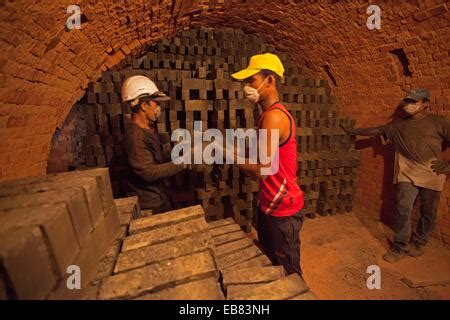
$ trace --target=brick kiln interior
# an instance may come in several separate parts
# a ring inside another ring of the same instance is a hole
[[[381,30],[367,30],[367,4],[359,1],[140,1],[81,1],[81,30],[67,30],[65,1],[46,1],[31,4],[18,1],[0,3],[0,189],[1,205],[0,299],[88,298],[93,299],[137,298],[160,299],[195,297],[202,298],[259,299],[274,293],[277,299],[337,298],[336,291],[348,291],[346,287],[327,288],[327,281],[349,280],[348,287],[366,298],[375,297],[358,290],[356,265],[375,260],[376,253],[386,242],[385,226],[391,226],[395,199],[392,177],[393,150],[382,146],[377,139],[358,139],[344,135],[338,124],[348,116],[364,127],[386,123],[395,112],[406,90],[421,86],[430,88],[432,97],[430,107],[432,113],[449,116],[449,4],[440,0],[383,2]],[[295,119],[299,144],[298,177],[306,198],[308,216],[322,215],[327,217],[309,220],[311,231],[305,233],[307,261],[315,261],[308,270],[318,269],[317,277],[306,278],[312,289],[296,277],[287,277],[277,268],[269,267],[267,259],[243,231],[251,232],[256,204],[257,185],[232,166],[214,166],[180,174],[173,178],[173,200],[178,210],[162,219],[140,210],[135,198],[124,198],[126,187],[126,165],[122,141],[130,112],[119,102],[119,89],[124,77],[133,74],[147,74],[173,99],[158,128],[165,142],[164,149],[170,149],[170,133],[177,128],[192,128],[192,121],[199,120],[208,128],[254,127],[257,114],[243,99],[241,85],[230,78],[231,73],[245,67],[251,54],[274,51],[283,59],[287,73],[281,88],[282,99]],[[435,275],[448,274],[448,245],[450,241],[450,185],[447,180],[439,205],[437,225],[432,237],[440,246],[430,253]],[[418,297],[449,297],[448,286],[440,293],[418,289],[411,293],[399,288],[395,274],[420,267],[420,258],[417,265],[405,265],[390,272],[391,285],[378,298]],[[82,291],[66,291],[67,265],[79,265],[84,271]],[[346,270],[338,271],[340,258],[331,254],[340,248],[348,248],[349,260],[359,258]],[[339,242],[340,229],[350,239],[365,239],[374,245],[370,251],[360,242]],[[337,270],[337,279],[318,279],[329,269]],[[154,275],[162,268],[168,272],[165,278]],[[418,215],[419,201],[414,208],[414,221]],[[135,286],[122,286],[131,279],[135,280]]]
[[[240,83],[232,80],[230,74],[245,68],[251,56],[260,52],[271,52],[279,54],[285,63],[286,77],[280,88],[280,95],[296,121],[298,146],[298,177],[307,201],[305,208],[309,217],[315,217],[317,211],[321,215],[350,212],[352,208],[359,154],[355,149],[355,137],[348,136],[339,126],[343,119],[337,116],[337,107],[326,80],[307,78],[300,69],[290,62],[288,56],[276,50],[259,37],[249,35],[238,29],[209,29],[203,28],[182,32],[172,39],[141,49],[140,55],[131,55],[112,71],[104,72],[100,80],[90,84],[86,95],[71,111],[50,153],[48,171],[55,172],[84,167],[109,167],[115,197],[126,197],[128,168],[123,142],[126,128],[131,112],[126,105],[120,103],[120,90],[123,80],[132,75],[146,75],[155,80],[158,87],[173,98],[158,124],[158,132],[162,138],[164,151],[170,152],[174,144],[171,140],[172,132],[179,128],[189,129],[193,138],[194,121],[201,121],[203,131],[212,128],[221,130],[225,137],[225,129],[254,128],[259,111],[244,99]],[[253,214],[257,206],[257,182],[239,172],[238,168],[232,165],[205,166],[201,171],[185,171],[171,179],[172,201],[177,208],[201,203],[209,221],[232,216],[248,233],[251,227]]]

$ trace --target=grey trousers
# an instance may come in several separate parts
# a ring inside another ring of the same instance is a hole
[[[404,251],[408,251],[411,241],[421,245],[427,244],[428,239],[436,224],[437,214],[441,192],[419,187],[417,187],[410,183],[401,182],[397,184],[397,210],[395,218],[395,223],[394,230],[395,234],[394,239],[394,247]],[[414,203],[418,195],[421,199],[420,212],[420,218],[414,231],[412,233],[411,217]]]

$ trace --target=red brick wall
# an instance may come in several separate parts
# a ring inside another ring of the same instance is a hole
[[[361,126],[380,124],[386,122],[406,90],[416,86],[425,86],[432,90],[432,112],[449,115],[450,78],[449,57],[450,29],[449,25],[450,15],[446,1],[378,1],[382,15],[381,30],[369,31],[366,27],[368,2],[360,1],[250,1],[194,1],[167,1],[149,2],[107,0],[100,2],[82,1],[80,5],[85,18],[81,30],[65,31],[66,9],[70,1],[51,0],[29,5],[26,1],[1,3],[0,18],[0,160],[0,180],[44,174],[53,132],[57,125],[61,125],[73,104],[82,97],[89,81],[99,78],[102,71],[115,65],[133,50],[138,50],[143,43],[149,43],[168,37],[181,29],[194,25],[235,27],[265,37],[279,49],[287,51],[295,61],[313,75],[327,78],[322,66],[327,64],[338,85],[332,89],[343,114],[356,118]],[[384,206],[387,220],[392,213],[389,152],[370,143],[362,142],[363,162],[360,171],[357,199],[360,209],[376,216]],[[440,209],[439,235],[450,244],[450,184],[447,183]],[[410,62],[411,77],[404,76],[400,61],[389,51],[402,48]]]
[[[53,138],[51,150],[48,158],[47,169],[47,173],[56,173],[70,171],[83,166],[83,162],[80,157],[82,145],[81,137],[84,135],[81,118],[82,118],[82,114],[78,106],[76,104],[68,114],[62,126],[63,127],[58,127]]]

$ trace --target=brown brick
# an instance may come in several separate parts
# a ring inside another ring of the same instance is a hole
[[[221,271],[222,270],[232,267],[242,262],[244,262],[251,259],[256,257],[262,255],[262,252],[255,246],[251,246],[247,248],[246,248],[221,257],[218,257],[217,260],[218,267]]]
[[[162,214],[153,216],[146,218],[137,219],[132,221],[130,225],[129,230],[130,234],[134,234],[138,233],[152,230],[156,229],[198,218],[204,217],[204,212],[202,206],[193,206],[195,207],[190,207],[172,211]]]
[[[120,274],[107,278],[102,282],[99,295],[99,299],[118,299],[135,298],[146,293],[151,293],[168,288],[172,286],[182,284],[190,281],[213,276],[218,276],[213,257],[208,252],[203,252],[151,265]]]
[[[92,223],[95,227],[95,225],[101,215],[104,214],[104,210],[97,181],[94,177],[82,177],[75,179],[59,181],[52,186],[53,182],[49,182],[44,184],[50,188],[47,190],[58,189],[62,190],[67,189],[76,189],[81,188],[83,191],[88,205]],[[39,188],[43,186],[43,184],[39,184]]]
[[[94,177],[96,178],[103,204],[104,211],[108,213],[116,213],[117,211],[116,207],[113,200],[113,195],[109,173],[108,168],[95,168],[97,169],[80,170],[69,172],[60,173],[55,175],[49,175],[45,178],[49,181],[71,179],[75,180],[81,177]]]
[[[248,238],[246,234],[241,230],[240,230],[238,231],[237,231],[220,235],[213,238],[214,240],[215,245],[217,246],[221,245],[241,239],[246,238]]]
[[[285,276],[285,272],[283,266],[271,266],[267,267],[253,267],[240,269],[222,270],[223,284],[225,289],[230,285],[264,283],[274,281],[279,279]]]
[[[136,196],[130,196],[132,197],[118,198],[114,199],[114,202],[117,207],[135,205],[139,205],[138,202],[138,197]]]
[[[136,219],[142,216],[141,210],[139,205],[138,198],[135,196],[131,197],[130,197],[118,199],[114,199],[114,202],[116,206],[119,213],[119,214],[123,214],[124,213],[131,216]]]
[[[251,246],[254,246],[254,241],[249,238],[245,238],[234,241],[218,246],[215,247],[215,253],[217,257],[221,257],[235,252]]]
[[[239,292],[233,293],[233,295],[228,294],[226,299],[233,300],[283,300],[292,298],[297,296],[309,290],[307,286],[301,278],[296,274],[291,274],[291,275],[269,283],[256,286],[247,290],[243,290]]]
[[[119,209],[119,214],[120,224],[123,226],[127,226],[127,228],[132,220],[132,214],[130,213],[124,214],[126,213],[121,213]]]
[[[210,278],[193,281],[188,283],[176,286],[172,288],[165,289],[153,294],[148,294],[138,298],[140,300],[223,300],[225,299],[219,283],[215,277],[210,277]]]
[[[7,187],[22,185],[27,185],[32,183],[45,182],[57,182],[68,183],[72,182],[78,186],[77,181],[80,181],[80,178],[91,177],[95,178],[97,181],[99,191],[103,204],[104,212],[116,212],[116,209],[114,205],[111,184],[109,176],[109,172],[107,168],[96,168],[98,169],[81,170],[48,175],[43,178],[38,178],[34,177],[11,181],[8,181],[0,184],[0,189],[9,188]]]
[[[233,232],[242,230],[238,224],[231,224],[229,225],[222,226],[220,227],[211,229],[211,233],[213,237],[216,237],[225,234]]]
[[[103,207],[101,201],[96,179],[90,177],[82,178],[68,181],[67,180],[51,181],[51,182],[40,180],[34,181],[31,183],[24,180],[19,180],[17,185],[0,188],[0,196],[6,196],[26,194],[30,194],[38,192],[67,190],[69,189],[75,192],[82,192],[86,200],[88,206],[91,219],[94,225],[103,211]],[[27,184],[21,184],[20,182],[23,182]]]
[[[122,240],[124,236],[122,233],[110,246],[104,255],[96,262],[97,258],[93,258],[87,267],[92,268],[86,273],[82,272],[82,282],[84,282],[80,290],[68,290],[65,281],[62,281],[56,290],[49,295],[48,300],[93,300],[97,299],[98,293],[100,286],[101,280],[112,275],[114,266],[116,262],[119,253]],[[107,216],[111,219],[113,215]],[[83,277],[89,278],[85,280]],[[95,265],[91,262],[95,262]]]
[[[39,227],[27,227],[25,228],[16,228],[5,234],[0,235],[0,254],[1,268],[6,273],[5,276],[9,281],[12,286],[10,298],[21,299],[44,299],[56,285],[57,281],[56,275],[44,239]]]
[[[224,219],[220,219],[216,221],[213,221],[208,223],[211,229],[212,229],[225,226],[228,225],[235,224],[235,222],[233,218],[228,218]]]
[[[104,257],[107,252],[111,247],[114,241],[118,238],[122,231],[120,226],[120,222],[117,214],[111,213],[102,217],[101,217],[95,228],[90,235],[89,240],[86,244],[81,246],[81,250],[75,259],[75,264],[81,268],[83,275],[81,278],[82,286],[86,286],[96,275],[98,271],[96,267],[102,257]]]
[[[163,261],[168,259],[172,259],[180,256],[187,255],[208,250],[212,252],[213,244],[209,233],[196,233],[185,239],[168,241],[163,243],[143,247],[133,250],[122,252],[119,256],[113,273],[117,273],[144,266],[150,264]]]
[[[93,227],[92,223],[90,219],[89,212],[84,194],[71,189],[66,190],[56,191],[51,191],[39,193],[25,194],[6,197],[1,198],[0,205],[0,210],[6,210],[32,207],[39,207],[43,205],[54,204],[61,204],[67,206],[75,229],[78,241],[82,245],[87,242]]]
[[[99,261],[96,266],[97,271],[96,272],[93,282],[97,282],[102,279],[112,275],[115,267],[120,250],[122,242],[123,241],[119,238],[115,240],[106,253]]]
[[[252,258],[248,260],[243,261],[231,266],[221,269],[222,270],[238,270],[247,268],[251,267],[266,266],[271,266],[272,264],[269,258],[263,254],[260,255]]]
[[[25,209],[17,209],[0,212],[0,234],[7,235],[15,228],[33,226],[39,226],[48,242],[48,250],[51,255],[51,259],[55,261],[58,277],[61,278],[66,274],[67,267],[73,263],[76,256],[80,250],[79,244],[66,206],[62,204],[46,205],[38,207],[29,207]]]
[[[150,231],[140,233],[132,235],[124,239],[122,248],[122,252],[139,248],[172,240],[185,238],[196,233],[207,233],[209,230],[208,226],[204,218],[199,218],[182,222],[162,228],[155,229]]]

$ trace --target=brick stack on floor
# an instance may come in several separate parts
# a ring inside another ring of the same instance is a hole
[[[304,79],[296,66],[289,66],[286,72],[286,85],[280,86],[280,94],[285,106],[290,112],[296,122],[297,128],[296,134],[298,143],[298,167],[297,174],[299,183],[305,194],[305,206],[304,211],[308,217],[314,218],[317,211],[321,215],[330,215],[352,211],[357,169],[360,162],[360,152],[355,149],[355,136],[350,136],[345,133],[340,126],[342,122],[338,115],[334,99],[330,94],[330,90],[326,81],[317,79]]]
[[[314,299],[314,295],[309,290],[305,283],[296,274],[286,277],[282,267],[273,267],[267,257],[257,248],[253,242],[231,218],[218,222],[206,223],[204,210],[198,205],[148,217],[132,220],[128,229],[128,235],[122,239],[122,244],[111,275],[91,285],[97,289],[88,291],[91,299],[127,299],[150,300],[198,300],[291,299]],[[118,214],[131,215],[129,211]]]
[[[270,267],[270,262],[231,218],[207,224],[204,211],[200,205],[155,215],[148,211],[141,211],[136,197],[113,200],[109,177],[107,169],[94,169],[0,183],[0,237],[2,245],[0,249],[0,298],[5,299],[174,299],[216,300],[253,298],[255,288],[261,288],[259,297],[266,299],[288,299],[307,292],[307,286],[296,276],[284,277],[284,272],[278,267]],[[69,266],[78,266],[81,273],[81,290],[68,290]],[[270,292],[271,285],[286,289]]]
[[[83,127],[85,131],[80,157],[85,166],[110,166],[113,187],[116,197],[124,197],[127,181],[127,168],[123,142],[130,112],[125,105],[120,103],[120,88],[124,79],[132,75],[146,75],[155,81],[159,89],[170,95],[172,99],[158,124],[158,131],[162,138],[163,148],[168,154],[173,146],[170,135],[175,129],[186,128],[192,133],[194,129],[194,121],[201,121],[202,131],[212,127],[221,131],[230,128],[253,128],[259,112],[243,98],[242,84],[231,79],[232,73],[246,67],[251,55],[264,52],[273,52],[279,55],[286,67],[286,78],[280,88],[281,98],[296,120],[299,143],[299,182],[306,194],[307,213],[311,218],[318,212],[323,215],[351,210],[354,191],[354,183],[359,155],[354,149],[354,137],[347,137],[339,126],[342,120],[337,116],[337,109],[326,80],[305,78],[300,71],[284,53],[278,52],[258,37],[246,34],[241,30],[222,28],[211,29],[201,28],[182,32],[170,40],[166,39],[152,46],[148,46],[132,53],[113,70],[104,72],[100,81],[90,84],[87,94],[78,106],[83,114]],[[181,173],[172,179],[172,199],[177,209],[198,203],[203,206],[208,222],[231,217],[248,233],[251,228],[254,210],[257,206],[258,185],[232,165],[214,165],[195,171]]]
[[[99,288],[98,299],[223,299],[223,295],[218,281],[219,273],[214,259],[213,244],[209,231],[209,227],[205,220],[204,212],[200,206],[196,206],[149,217],[132,220],[129,226],[128,234],[124,239],[112,275],[102,280]]]
[[[248,237],[234,221],[231,217],[223,220],[211,222],[209,224],[215,247],[214,251],[218,267],[221,273],[221,279],[222,287],[228,300],[281,300],[294,299],[307,300],[316,299],[314,295],[300,277],[295,274],[286,277],[282,266],[273,266],[268,257],[261,252],[252,239]]]
[[[95,277],[96,267],[121,231],[116,207],[113,200],[108,169],[94,169],[46,176],[42,178],[32,178],[2,183],[0,185],[0,297],[7,299],[46,299],[66,289],[67,268],[72,265],[78,265],[82,271],[81,285],[85,286]]]
[[[79,105],[75,105],[66,117],[61,128],[57,127],[52,139],[52,147],[50,155],[48,156],[47,169],[47,173],[55,173],[68,171],[81,166],[85,163],[85,159],[78,156],[81,154],[81,149],[84,144],[82,140],[86,135],[84,113]]]

